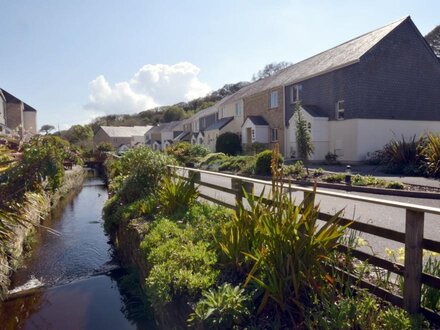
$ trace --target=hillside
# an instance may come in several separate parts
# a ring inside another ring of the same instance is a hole
[[[437,57],[440,59],[440,25],[439,25],[426,35],[425,38],[432,48]]]
[[[136,114],[128,115],[109,115],[97,118],[93,121],[92,126],[93,131],[96,132],[100,125],[111,126],[123,126],[148,125],[175,120],[180,120],[188,117],[197,112],[214,104],[223,98],[234,93],[243,87],[249,84],[248,82],[239,82],[234,84],[227,84],[215,91],[204,97],[199,98],[186,102],[182,102],[172,105],[149,109]]]

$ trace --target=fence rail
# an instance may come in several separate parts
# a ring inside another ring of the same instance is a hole
[[[350,249],[351,255],[360,260],[402,276],[404,280],[403,298],[385,289],[364,280],[357,279],[354,274],[350,274],[343,270],[337,270],[342,274],[358,282],[360,286],[365,288],[382,298],[405,309],[410,313],[422,312],[427,318],[440,324],[440,315],[433,311],[421,306],[421,292],[422,284],[427,285],[436,289],[440,289],[440,278],[423,272],[423,248],[440,254],[440,242],[423,237],[425,213],[440,215],[440,208],[430,207],[356,195],[317,189],[315,194],[348,200],[363,202],[375,205],[382,205],[406,210],[405,221],[405,232],[400,232],[390,229],[350,219],[342,218],[341,225],[351,223],[350,228],[365,233],[379,237],[403,243],[405,247],[405,261],[403,265],[356,249]],[[199,194],[201,198],[229,208],[235,208],[238,201],[242,201],[244,190],[251,193],[255,184],[267,186],[272,184],[272,182],[258,179],[197,169],[173,166],[181,177],[186,177],[191,173],[192,180],[195,184],[235,196],[235,203],[229,203],[201,192]],[[231,180],[231,189],[223,186],[201,180],[202,173]],[[293,192],[303,192],[303,199],[306,199],[307,195],[313,192],[312,188],[296,186],[284,183],[283,187]],[[326,222],[331,218],[330,214],[319,212],[319,219]],[[339,251],[348,252],[347,246],[340,246]]]

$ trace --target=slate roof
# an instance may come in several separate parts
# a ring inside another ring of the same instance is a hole
[[[22,101],[5,90],[3,89],[1,89],[2,92],[6,100],[6,102],[11,103],[21,103]]]
[[[23,111],[32,112],[36,112],[38,111],[34,108],[25,103],[24,104],[24,109]]]
[[[328,117],[328,116],[319,106],[313,105],[301,105],[302,108],[313,117]]]
[[[254,125],[259,126],[268,126],[268,122],[263,118],[265,117],[259,116],[248,116],[244,121],[245,123],[248,118]]]
[[[227,103],[235,102],[245,97],[253,95],[263,91],[281,86],[298,83],[307,79],[327,73],[358,62],[362,56],[376,45],[388,34],[405,21],[410,19],[409,16],[398,20],[385,26],[362,35],[297,63],[290,66],[267,78],[259,80],[249,85],[244,87],[235,93],[226,97],[218,102],[216,106],[221,106]]]
[[[151,126],[135,126],[131,127],[119,126],[101,126],[101,129],[110,137],[123,137],[142,136],[153,127]]]
[[[182,132],[173,139],[176,141],[180,141],[190,134],[190,132],[188,131],[184,131]]]
[[[218,129],[220,129],[227,125],[228,123],[232,121],[234,117],[224,117],[211,125],[204,130],[206,131]]]

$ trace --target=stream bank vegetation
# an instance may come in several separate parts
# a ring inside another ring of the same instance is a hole
[[[354,267],[356,261],[338,252],[337,247],[348,240],[355,241],[357,236],[347,235],[347,228],[339,222],[342,211],[338,212],[325,224],[318,221],[319,205],[314,206],[314,194],[310,194],[302,203],[297,203],[281,187],[283,169],[277,150],[272,153],[269,165],[273,175],[270,192],[271,204],[263,197],[244,191],[244,200],[238,203],[235,211],[199,200],[197,188],[191,177],[184,179],[177,177],[167,165],[177,163],[173,157],[147,148],[129,150],[120,158],[107,160],[106,166],[110,181],[109,189],[110,197],[103,210],[106,229],[114,233],[134,221],[143,223],[139,248],[146,263],[146,275],[142,282],[149,302],[162,326],[170,319],[170,311],[179,310],[185,323],[173,326],[213,329],[268,328],[371,329],[421,329],[429,326],[421,316],[412,316],[358,288],[355,283],[338,274],[334,268]]]
[[[9,284],[8,274],[19,265],[19,259],[30,240],[28,236],[33,232],[35,226],[39,226],[44,217],[49,213],[51,208],[68,190],[82,182],[82,168],[73,171],[70,177],[65,176],[64,163],[80,164],[81,160],[71,148],[68,142],[58,137],[52,136],[36,136],[27,143],[22,143],[6,138],[0,138],[0,298],[4,295]]]

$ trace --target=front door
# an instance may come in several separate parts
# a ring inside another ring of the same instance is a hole
[[[248,127],[250,128],[246,128],[246,133],[247,141],[246,141],[248,145],[252,144],[252,128]]]

